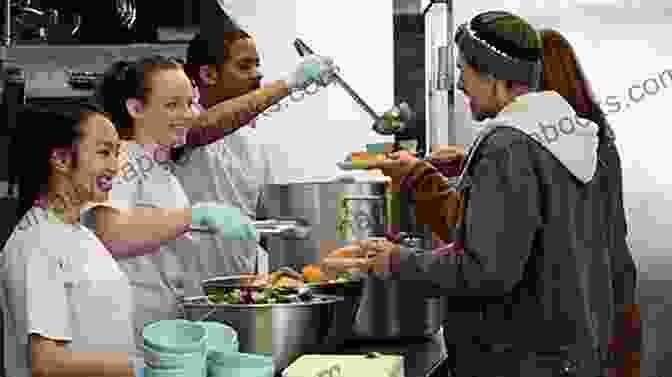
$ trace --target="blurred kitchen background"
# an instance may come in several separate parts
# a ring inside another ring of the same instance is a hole
[[[668,117],[672,95],[672,44],[668,43],[672,18],[672,2],[651,0],[472,0],[453,3],[454,21],[459,24],[480,11],[499,9],[511,11],[529,19],[535,26],[555,28],[570,38],[600,100],[623,103],[623,109],[608,116],[614,127],[623,162],[625,202],[629,224],[629,242],[640,269],[640,295],[645,328],[645,359],[642,376],[662,376],[672,373],[672,254],[668,235],[672,233],[672,170],[665,161],[672,133]],[[407,101],[423,120],[425,109],[425,38],[422,10],[428,1],[414,0],[346,0],[338,3],[303,0],[218,0],[256,38],[266,78],[274,79],[294,68],[298,58],[291,42],[299,36],[318,53],[334,57],[344,79],[379,112],[400,101]],[[160,13],[148,0],[51,1],[13,2],[13,7],[22,17],[13,26],[22,33],[14,46],[1,52],[4,65],[22,67],[26,77],[26,95],[36,101],[49,101],[57,97],[76,98],[87,93],[67,87],[65,70],[100,72],[118,58],[131,58],[155,52],[184,56],[186,44],[204,14],[217,5],[217,0],[162,1]],[[270,147],[279,183],[338,175],[336,164],[350,151],[363,149],[366,143],[393,140],[371,132],[371,119],[339,87],[331,87],[268,117],[262,117],[258,124],[259,139]],[[464,99],[458,91],[455,95],[454,134],[443,136],[443,142],[469,143],[475,135]],[[8,117],[0,120],[0,195],[5,195],[8,163],[12,164],[8,147]],[[11,200],[2,199],[0,223],[10,221]],[[639,87],[633,94],[645,96],[637,103],[628,100],[628,89],[645,84],[646,93]],[[44,23],[43,28],[21,28],[21,24]],[[39,11],[59,7],[59,15]],[[8,230],[0,225],[1,242]],[[420,127],[409,138],[424,134]],[[20,125],[36,127],[49,125]]]

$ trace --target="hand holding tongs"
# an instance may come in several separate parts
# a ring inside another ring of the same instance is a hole
[[[255,227],[258,233],[262,235],[276,235],[288,239],[307,239],[311,231],[311,226],[306,220],[297,218],[276,218],[274,219],[259,221],[253,221],[252,223]],[[194,232],[215,233],[217,230],[205,226],[196,226],[192,225],[190,230]]]
[[[391,111],[386,112],[384,116],[380,116],[341,78],[339,74],[333,73],[334,81],[340,85],[360,106],[365,112],[371,116],[374,121],[373,130],[382,135],[391,135],[400,134],[406,131],[410,122],[415,116],[406,102],[402,103],[397,106]],[[293,43],[299,55],[304,56],[314,54],[313,50],[306,45],[301,39],[297,38]]]

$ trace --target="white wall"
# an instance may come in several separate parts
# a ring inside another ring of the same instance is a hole
[[[274,2],[245,0],[231,3],[232,13],[256,35],[267,78],[275,78],[291,69],[298,60],[291,43],[296,36],[303,38],[319,53],[333,56],[343,71],[343,76],[378,111],[382,111],[393,102],[393,47],[392,0],[347,1],[339,3],[325,2],[322,8],[307,0]],[[629,88],[672,67],[672,45],[667,42],[669,27],[663,11],[651,7],[660,2],[643,2],[644,6],[619,9],[580,7],[575,0],[554,1],[532,0],[475,0],[470,2],[455,2],[455,22],[460,23],[482,11],[496,9],[508,10],[527,18],[537,26],[556,28],[570,39],[599,97],[616,96],[625,98]],[[616,133],[623,160],[624,187],[632,250],[644,271],[661,265],[653,257],[668,256],[671,242],[667,236],[672,230],[672,172],[664,154],[669,148],[670,129],[666,116],[672,91],[661,87],[658,93],[623,111],[609,116]],[[369,131],[370,120],[339,87],[331,87],[322,93],[291,106],[288,110],[261,121],[259,127],[264,140],[274,144],[274,156],[281,181],[289,181],[307,177],[330,176],[339,172],[334,163],[350,151],[362,148],[367,142],[387,140]],[[463,96],[458,91],[456,104],[457,138],[460,143],[470,143],[474,133]],[[664,83],[672,87],[672,75]],[[661,274],[667,274],[667,268],[661,268]]]
[[[267,79],[274,79],[294,69],[299,59],[292,43],[299,36],[319,54],[331,56],[341,69],[343,78],[379,113],[393,104],[393,0],[344,1],[340,3],[303,0],[245,0],[230,1],[228,6],[235,18],[255,36],[262,61],[262,67]],[[349,151],[364,150],[366,143],[392,141],[391,137],[380,137],[370,130],[372,121],[339,86],[330,86],[319,93],[298,103],[291,103],[289,108],[268,118],[260,117],[258,128],[263,140],[270,143],[279,180],[285,182],[317,177],[330,177],[340,173],[335,162],[343,160]]]

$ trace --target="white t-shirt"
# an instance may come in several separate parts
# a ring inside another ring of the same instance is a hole
[[[271,161],[263,144],[257,142],[256,130],[249,127],[243,127],[234,133],[206,146],[199,147],[190,152],[184,163],[177,164],[175,172],[191,202],[215,202],[238,207],[253,220],[257,217],[257,206],[260,201],[263,185],[275,183]],[[209,237],[204,236],[198,241],[203,250],[217,249],[216,253],[200,253],[202,279],[224,275],[232,275],[259,272],[268,272],[268,254],[257,242],[225,240],[215,236]]]
[[[127,274],[133,288],[135,306],[134,325],[137,345],[142,346],[142,330],[146,324],[153,321],[175,319],[179,314],[176,296],[193,296],[202,294],[199,284],[188,280],[185,274],[185,264],[190,263],[189,255],[198,251],[192,240],[182,238],[163,243],[159,252],[149,255],[116,258],[123,271]],[[142,145],[130,141],[127,145],[127,160],[113,183],[109,201],[103,204],[114,208],[125,209],[140,207],[171,208],[189,208],[190,203],[179,182],[170,170],[170,163],[159,163],[146,155]],[[95,225],[92,211],[85,211],[82,218],[85,224],[93,229]],[[139,355],[142,347],[138,347]]]
[[[73,352],[121,352],[132,353],[134,346],[132,323],[132,296],[129,281],[101,242],[90,230],[79,224],[67,224],[47,219],[47,210],[34,206],[23,218],[7,241],[0,257],[1,293],[4,317],[4,358],[7,375],[11,377],[30,377],[30,334],[37,334],[50,339],[68,341],[67,349]]]

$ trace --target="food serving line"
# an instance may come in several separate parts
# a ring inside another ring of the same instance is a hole
[[[376,336],[364,336],[356,333],[358,318],[362,310],[366,310],[366,289],[367,279],[360,281],[341,276],[331,281],[305,284],[298,288],[288,288],[295,273],[282,269],[271,275],[271,284],[267,285],[259,282],[258,276],[240,276],[212,279],[204,283],[205,297],[189,298],[182,306],[185,319],[196,321],[216,321],[227,325],[236,330],[240,353],[273,355],[276,376],[293,377],[315,376],[316,370],[328,370],[337,367],[341,374],[325,374],[324,377],[352,375],[353,368],[359,375],[382,376],[447,376],[443,366],[447,358],[441,328],[402,325],[405,330],[387,328]],[[424,330],[424,334],[410,334],[408,330]],[[380,324],[386,323],[386,318],[380,318]]]
[[[395,245],[384,237],[388,230],[392,212],[386,178],[363,174],[322,181],[267,186],[268,211],[272,219],[257,223],[260,232],[268,237],[271,276],[247,275],[215,278],[203,282],[204,296],[185,298],[182,304],[184,318],[193,321],[218,321],[237,330],[240,352],[272,355],[277,376],[292,377],[314,376],[291,369],[340,367],[344,375],[352,375],[346,370],[371,370],[369,376],[447,376],[442,367],[447,357],[442,334],[444,299],[423,297],[396,280],[385,280],[368,274],[334,274],[323,266],[366,259]],[[407,247],[413,247],[422,252],[418,245],[426,244],[419,234],[399,240]],[[413,222],[412,206],[407,214]]]

